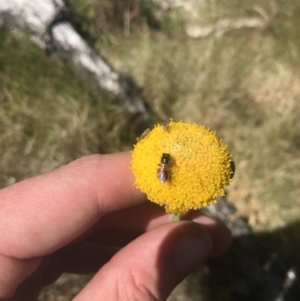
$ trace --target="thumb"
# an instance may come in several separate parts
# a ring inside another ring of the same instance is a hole
[[[166,300],[170,293],[178,284],[181,281],[207,258],[212,250],[212,241],[210,235],[203,227],[196,223],[189,221],[182,221],[162,225],[144,234],[133,241],[116,254],[95,276],[91,281],[77,296],[73,301],[119,300],[142,301]]]

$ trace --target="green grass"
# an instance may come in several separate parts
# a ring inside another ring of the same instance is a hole
[[[124,1],[69,0],[77,26],[90,43],[118,70],[129,73],[144,90],[144,94],[154,110],[155,121],[171,117],[175,119],[207,125],[217,132],[228,145],[237,165],[237,170],[233,184],[228,188],[228,198],[238,207],[238,215],[246,215],[255,230],[271,230],[299,220],[300,212],[300,177],[299,173],[300,133],[300,39],[299,22],[300,4],[295,0],[283,1],[267,0],[262,5],[260,1],[219,1],[217,6],[208,3],[192,21],[201,24],[209,24],[222,17],[259,16],[254,8],[258,4],[268,15],[273,16],[265,29],[243,29],[230,31],[221,37],[211,36],[198,40],[189,39],[184,33],[185,15],[179,10],[158,14],[157,9],[140,0]],[[0,186],[3,187],[14,182],[52,169],[83,155],[98,152],[112,152],[130,149],[136,134],[130,123],[130,115],[113,99],[106,95],[98,95],[87,83],[79,81],[69,69],[54,57],[48,57],[25,38],[18,39],[2,29],[0,33]],[[137,12],[130,21],[130,31],[124,24],[124,13]]]
[[[119,106],[117,102],[107,96],[97,96],[91,87],[77,80],[71,71],[54,57],[48,57],[40,50],[25,39],[18,40],[2,29],[0,35],[0,101],[1,105],[0,112],[0,151],[2,155],[0,159],[1,169],[0,186],[5,186],[9,183],[52,169],[86,154],[101,152],[113,152],[129,148],[134,138],[129,135],[125,135],[121,128],[129,117],[125,110]],[[123,136],[127,137],[127,142],[124,142]],[[115,120],[123,120],[123,122],[118,122]]]

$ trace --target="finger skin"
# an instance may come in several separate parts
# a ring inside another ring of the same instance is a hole
[[[6,299],[11,298],[19,284],[38,267],[42,257],[59,249],[85,233],[91,227],[104,215],[112,211],[122,209],[145,201],[145,196],[136,190],[133,186],[134,178],[129,168],[130,166],[131,156],[129,152],[109,155],[95,155],[84,157],[49,173],[29,179],[8,187],[0,191],[0,234],[1,238],[0,251],[1,260],[0,279],[0,299]]]
[[[130,170],[131,154],[126,153],[107,155],[95,155],[84,157],[49,173],[29,179],[8,187],[0,191],[0,231],[1,235],[0,254],[17,258],[28,258],[42,256],[53,252],[80,236],[99,220],[104,214],[143,202],[146,197],[133,187],[134,178]]]
[[[38,267],[41,262],[41,258],[35,258],[24,260],[17,259],[13,258],[9,258],[0,254],[0,300],[4,300],[13,297],[16,287],[20,283],[34,271]]]
[[[150,231],[155,228],[166,223],[161,217],[160,220],[156,222],[156,227],[150,227],[142,233],[137,222],[137,229],[126,229],[128,226],[125,221],[122,228],[111,227],[107,228],[101,228],[91,236],[84,240],[61,250],[53,256],[49,265],[49,270],[44,281],[46,283],[52,283],[58,276],[64,272],[77,273],[95,273],[112,257],[122,248],[142,234],[146,231]],[[211,237],[214,248],[208,257],[212,258],[219,256],[225,252],[229,248],[231,241],[231,235],[229,230],[222,224],[208,217],[201,215],[202,216],[195,217],[193,221],[202,226],[207,230]]]
[[[183,279],[209,256],[209,251],[213,249],[211,238],[205,228],[193,222],[187,221],[180,221],[182,222],[170,223],[159,226],[141,236],[126,246],[113,257],[96,275],[78,295],[73,301],[120,300],[118,301],[128,300],[133,301],[142,300],[144,301],[165,300],[170,293],[175,287]],[[203,241],[205,246],[199,252],[196,264],[186,268],[181,266],[176,259],[176,250],[177,242],[184,237],[191,234],[196,236]]]
[[[36,269],[40,262],[42,257],[58,250],[82,237],[92,228],[98,227],[100,232],[107,226],[128,231],[129,235],[127,241],[123,240],[123,246],[146,231],[150,232],[160,226],[170,222],[169,216],[164,213],[163,209],[153,204],[147,206],[139,205],[146,200],[145,196],[133,187],[134,178],[129,168],[131,157],[129,152],[111,155],[92,155],[77,160],[52,172],[17,183],[0,191],[0,233],[1,237],[0,252],[0,299],[11,298],[17,286],[31,273]],[[230,236],[226,229],[208,218],[199,216],[194,218],[195,223],[203,224],[211,234],[212,240],[217,242],[212,254],[221,254],[226,248],[226,241],[230,241]],[[218,238],[223,230],[225,243],[218,244]],[[99,265],[105,263],[101,258],[97,261]],[[98,221],[105,216],[103,223]],[[108,259],[112,252],[107,254]],[[133,254],[133,248],[129,254]]]
[[[93,239],[103,244],[107,243],[108,240],[115,243],[115,245],[123,246],[129,242],[128,238],[131,240],[141,234],[165,223],[170,223],[172,217],[170,214],[166,214],[164,208],[150,202],[146,202],[138,205],[111,213],[103,217],[98,224],[98,228],[93,235]],[[229,249],[232,241],[231,232],[224,224],[204,215],[199,210],[191,212],[186,218],[204,226],[210,234],[213,240],[215,248],[214,249],[210,256],[215,257],[219,256]]]

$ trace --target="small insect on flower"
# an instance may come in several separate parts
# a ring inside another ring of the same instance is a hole
[[[160,182],[163,183],[169,180],[170,180],[170,174],[168,164],[169,166],[170,158],[170,154],[164,153],[163,153],[161,158],[161,162],[157,171],[157,175]]]
[[[230,178],[231,180],[234,176],[236,167],[235,169],[235,163],[232,159],[230,162],[230,167],[232,172],[230,176]]]
[[[144,139],[136,143],[132,152],[132,160],[131,169],[135,177],[134,186],[145,194],[150,201],[165,207],[167,213],[171,213],[175,215],[183,215],[190,210],[197,210],[201,207],[216,203],[216,198],[225,194],[224,188],[230,184],[234,175],[235,167],[232,157],[227,148],[217,136],[216,133],[205,127],[194,123],[174,122],[171,118],[165,126],[167,131],[164,130],[163,122],[154,126],[150,133],[148,133]]]
[[[143,139],[147,136],[150,131],[150,129],[148,128],[136,139],[139,141]]]
[[[162,124],[164,131],[168,131],[169,129],[169,125],[170,121],[165,121],[167,122],[163,122]]]

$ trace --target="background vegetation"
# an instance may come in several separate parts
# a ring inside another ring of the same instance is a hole
[[[228,146],[236,162],[237,170],[233,184],[228,189],[228,199],[239,209],[235,217],[245,216],[255,231],[270,231],[299,220],[300,210],[300,42],[300,3],[296,0],[241,1],[237,0],[202,1],[192,14],[183,8],[160,9],[149,1],[135,0],[117,1],[69,0],[68,4],[71,9],[74,23],[83,36],[118,70],[129,73],[144,90],[144,94],[154,111],[153,118],[157,121],[170,117],[174,119],[206,125],[215,130]],[[79,81],[69,69],[54,56],[47,57],[44,53],[25,38],[17,37],[2,27],[0,34],[0,186],[4,187],[22,179],[48,171],[81,156],[98,152],[115,152],[131,148],[137,134],[126,131],[126,123],[132,122],[130,115],[113,99],[106,95],[98,95],[88,83]],[[201,39],[190,39],[184,31],[187,24],[211,24],[222,18],[260,17],[258,11],[265,13],[269,18],[264,27],[232,29],[220,36],[213,34]]]

